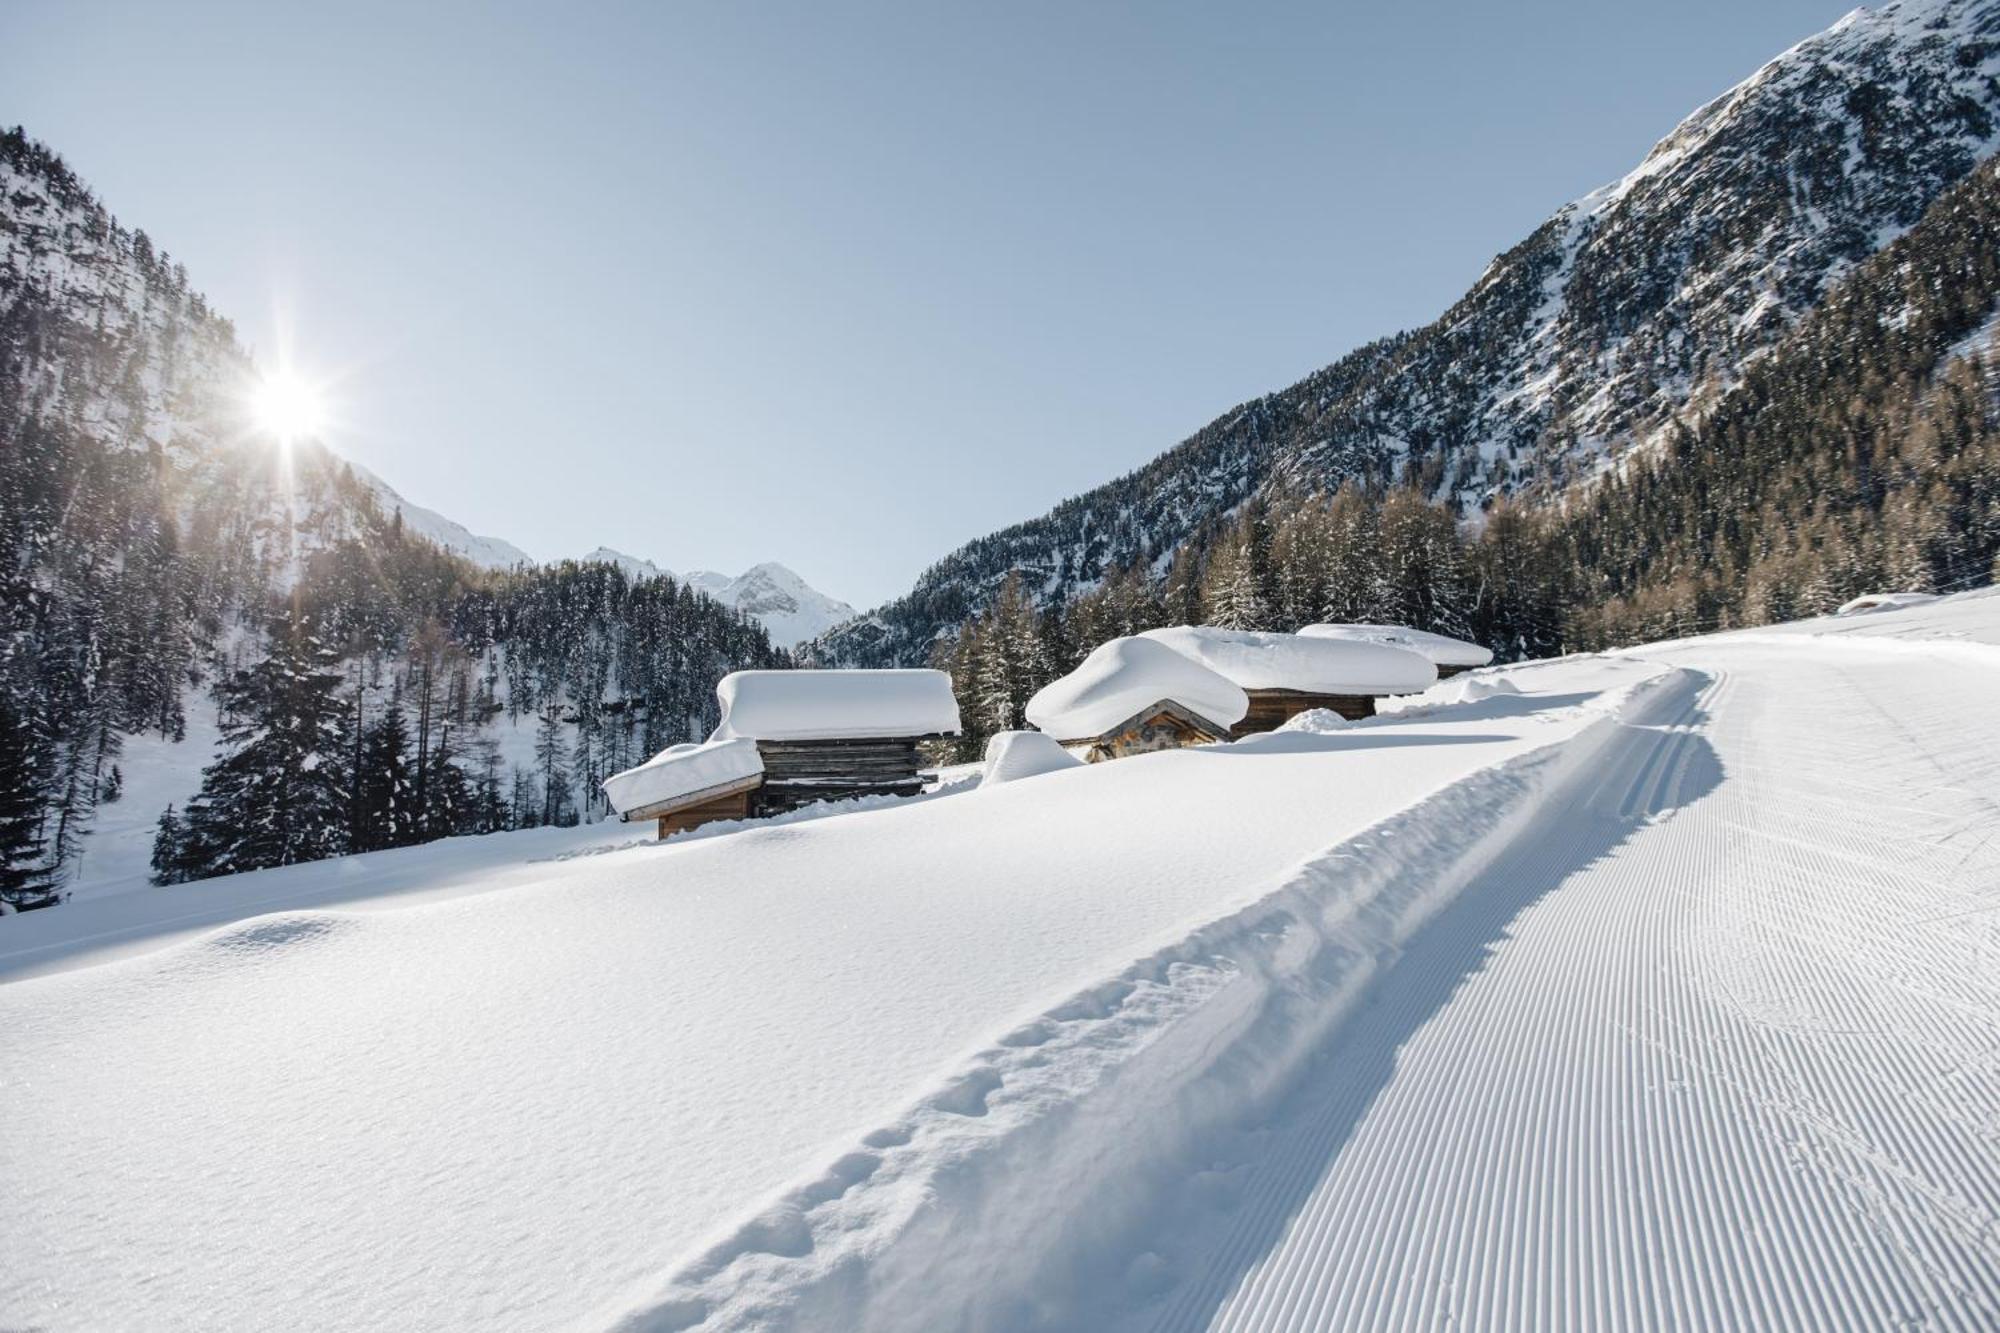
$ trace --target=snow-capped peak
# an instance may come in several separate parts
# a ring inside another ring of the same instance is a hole
[[[606,546],[601,546],[577,558],[583,563],[603,563],[617,566],[629,579],[638,580],[672,576],[672,571],[649,560],[622,552]]]
[[[775,646],[792,647],[857,614],[850,605],[816,590],[796,572],[777,562],[761,562],[733,578],[710,570],[689,571],[684,581],[716,600],[732,606],[762,623]]]

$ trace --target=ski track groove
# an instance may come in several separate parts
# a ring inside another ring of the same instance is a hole
[[[2000,715],[1971,660],[1712,646],[1697,661],[1713,679],[1643,747],[1630,750],[1465,891],[1467,897],[1508,885],[1525,905],[1494,931],[1479,962],[1455,977],[1453,951],[1414,942],[1303,1078],[1310,1105],[1287,1104],[1255,1135],[1233,1211],[1186,1260],[1179,1284],[1126,1324],[1160,1329],[1421,1328],[2000,1327],[2000,864],[1996,843]],[[1343,1056],[1390,1042],[1395,1070],[1379,1088],[1343,1089]],[[1604,820],[1631,826],[1603,851]],[[1701,787],[1703,753],[1726,781]]]

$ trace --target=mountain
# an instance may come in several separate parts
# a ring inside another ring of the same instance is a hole
[[[1013,571],[1042,605],[1067,599],[1136,564],[1158,572],[1182,545],[1200,541],[1246,501],[1336,490],[1344,481],[1406,481],[1473,518],[1502,496],[1542,503],[1660,441],[1676,421],[1696,420],[1844,276],[1912,226],[1930,203],[2000,145],[2000,4],[1993,0],[1909,0],[1855,13],[1783,54],[1682,122],[1625,177],[1570,203],[1493,262],[1472,289],[1432,324],[1366,345],[1290,387],[1233,408],[1145,467],[945,556],[907,594],[809,645],[817,660],[864,665],[923,661],[937,637],[987,606]]]
[[[719,602],[734,607],[763,625],[774,646],[788,648],[816,637],[832,627],[855,618],[854,607],[818,591],[788,567],[775,562],[763,562],[733,577],[706,570],[690,571],[685,577],[690,585]]]
[[[615,565],[633,580],[675,576],[700,593],[759,622],[775,647],[790,648],[854,617],[857,612],[848,604],[821,593],[786,565],[765,561],[734,577],[709,570],[694,570],[679,576],[654,562],[601,546],[578,559]]]
[[[716,725],[715,681],[732,669],[785,665],[758,624],[687,586],[592,564],[531,565],[522,552],[407,502],[380,479],[315,443],[284,443],[258,427],[247,406],[258,372],[224,320],[145,233],[120,224],[60,157],[18,129],[0,132],[0,749],[0,913],[155,877],[163,883],[447,836],[603,817],[602,777]]]
[[[601,546],[577,558],[579,563],[602,563],[616,566],[630,579],[635,581],[664,577],[673,577],[672,572],[647,560],[627,554],[605,546]]]
[[[360,464],[349,461],[346,465],[371,491],[377,504],[385,514],[400,516],[405,529],[483,568],[502,569],[535,563],[528,554],[504,539],[475,534],[462,525],[437,512],[408,502],[384,480]]]

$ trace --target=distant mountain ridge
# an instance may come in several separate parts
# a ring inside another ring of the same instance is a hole
[[[1331,491],[1347,480],[1406,481],[1474,516],[1496,496],[1553,497],[1660,439],[1674,421],[1701,413],[1842,277],[1913,225],[1926,206],[2000,145],[2000,4],[1993,0],[1907,0],[1876,10],[1857,10],[1783,54],[1685,119],[1626,176],[1561,208],[1531,235],[1495,259],[1475,285],[1433,324],[1365,345],[1293,386],[1234,408],[1143,468],[944,556],[904,595],[807,646],[818,660],[859,665],[921,662],[938,636],[989,605],[1011,572],[1044,604],[1066,599],[1135,564],[1159,570],[1181,545],[1196,541],[1249,499]]]
[[[818,591],[796,572],[778,562],[763,562],[734,577],[702,569],[680,575],[649,560],[601,546],[577,558],[581,561],[613,564],[634,580],[662,577],[677,577],[720,603],[735,608],[762,624],[775,647],[790,648],[856,616],[853,606]],[[386,480],[356,462],[343,460],[359,481],[370,490],[384,515],[401,516],[405,529],[483,568],[502,569],[538,564],[526,551],[501,538],[480,535],[442,514],[406,500]]]
[[[614,564],[632,578],[676,577],[703,594],[760,622],[775,647],[790,648],[856,616],[853,606],[818,591],[792,569],[778,562],[762,562],[735,576],[707,570],[693,570],[678,576],[662,565],[607,547],[599,547],[579,559]]]

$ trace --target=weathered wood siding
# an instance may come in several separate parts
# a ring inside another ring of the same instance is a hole
[[[753,791],[740,791],[663,815],[658,820],[658,836],[663,839],[679,832],[695,828],[709,822],[746,818],[750,816]]]
[[[1358,720],[1376,715],[1375,696],[1327,694],[1271,689],[1248,691],[1249,709],[1245,716],[1230,732],[1232,738],[1271,731],[1301,712],[1322,708],[1331,710],[1350,720]]]
[[[1225,739],[1224,729],[1169,702],[1162,701],[1092,740],[1086,759],[1095,762],[1214,742]]]
[[[777,813],[820,801],[875,795],[915,795],[923,790],[923,759],[917,746],[924,737],[882,739],[756,742],[765,768],[765,783],[753,796],[752,807],[758,815]]]

